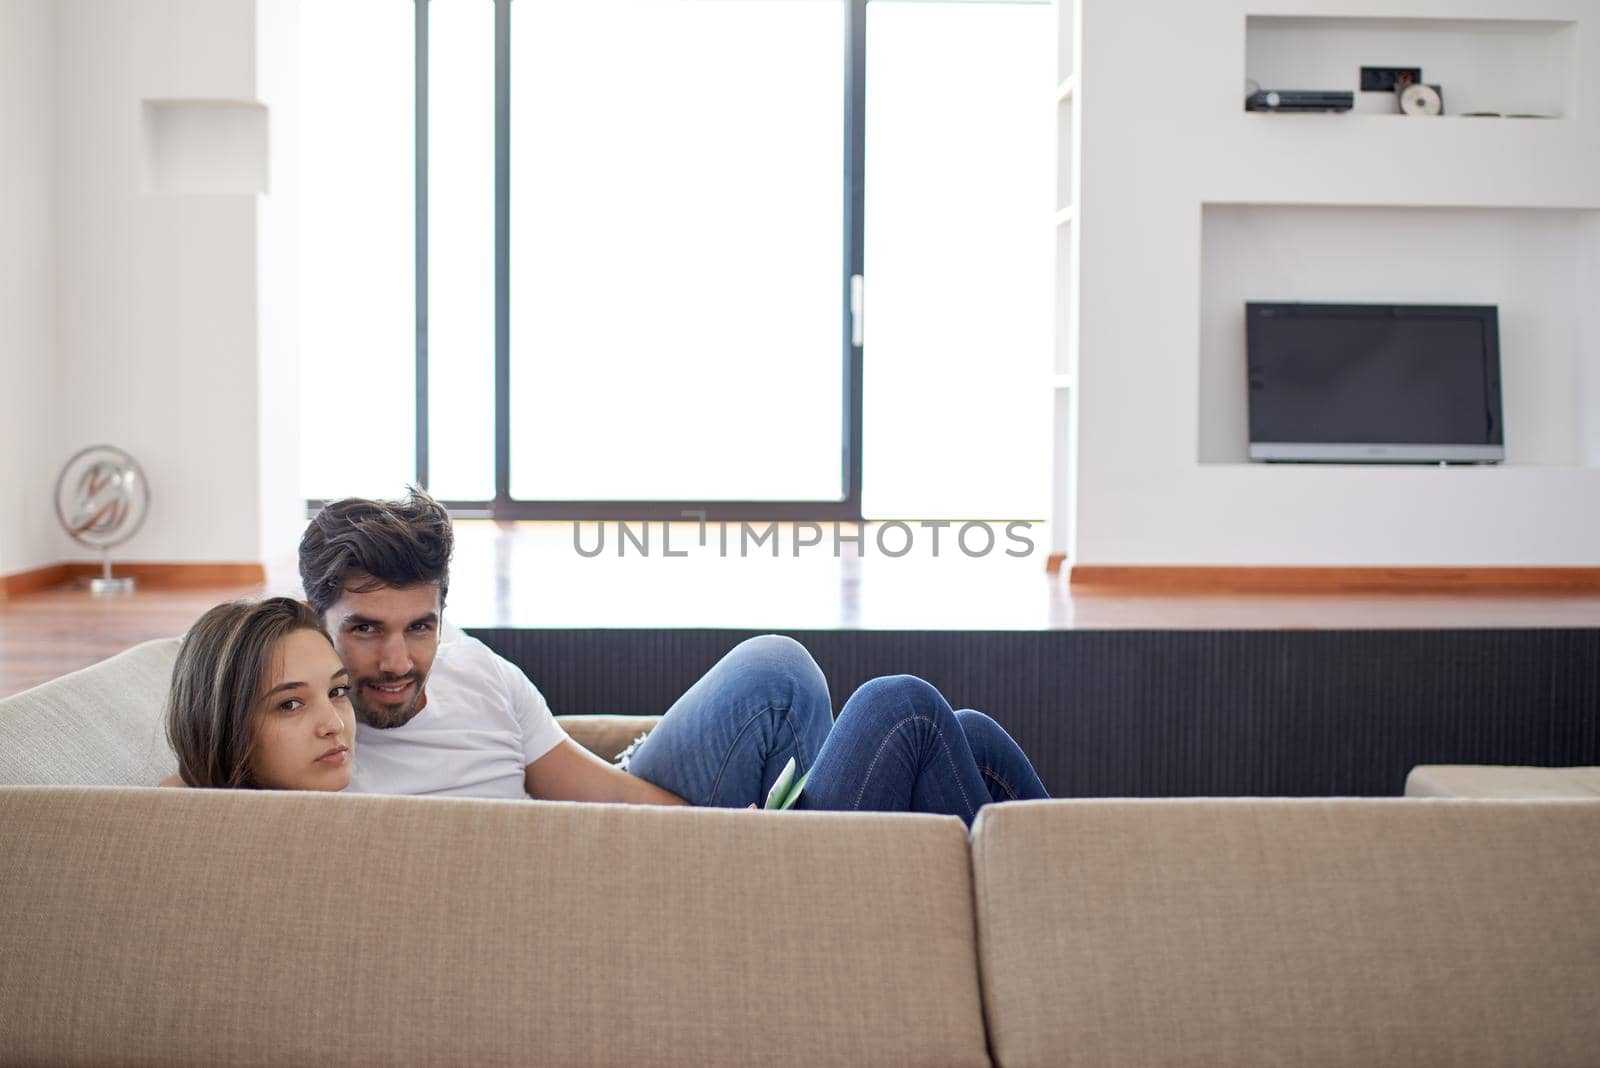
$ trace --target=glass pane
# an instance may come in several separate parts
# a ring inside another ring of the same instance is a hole
[[[487,500],[494,496],[494,0],[429,0],[429,275],[428,279],[429,423],[428,490],[444,500]]]
[[[309,499],[348,495],[393,495],[414,477],[415,441],[414,159],[413,6],[391,0],[320,0],[300,8],[300,256],[302,489]]]
[[[1052,234],[1055,31],[1051,7],[1044,4],[869,3],[866,124],[863,509],[868,518],[1043,518],[1049,502]]]
[[[552,0],[512,6],[511,491],[520,499],[841,499],[842,493],[843,140],[845,4],[840,0],[679,0]]]

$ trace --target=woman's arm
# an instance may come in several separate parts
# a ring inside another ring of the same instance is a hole
[[[157,787],[177,787],[181,788],[186,786],[178,774],[173,774],[162,780]]]

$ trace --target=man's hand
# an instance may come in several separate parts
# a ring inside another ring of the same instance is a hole
[[[686,805],[690,803],[673,794],[607,763],[568,738],[525,769],[525,790],[535,799],[667,805]]]

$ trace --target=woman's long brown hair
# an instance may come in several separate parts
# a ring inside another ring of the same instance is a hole
[[[309,605],[289,597],[273,597],[260,600],[222,603],[209,610],[189,629],[182,642],[174,665],[166,709],[167,736],[179,762],[179,776],[189,787],[254,788],[249,764],[255,742],[254,707],[264,689],[273,651],[282,638],[302,628],[327,633]]]

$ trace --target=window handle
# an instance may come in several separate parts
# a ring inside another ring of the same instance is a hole
[[[851,343],[853,347],[860,348],[863,343],[863,318],[864,280],[861,274],[852,274],[850,281]]]

